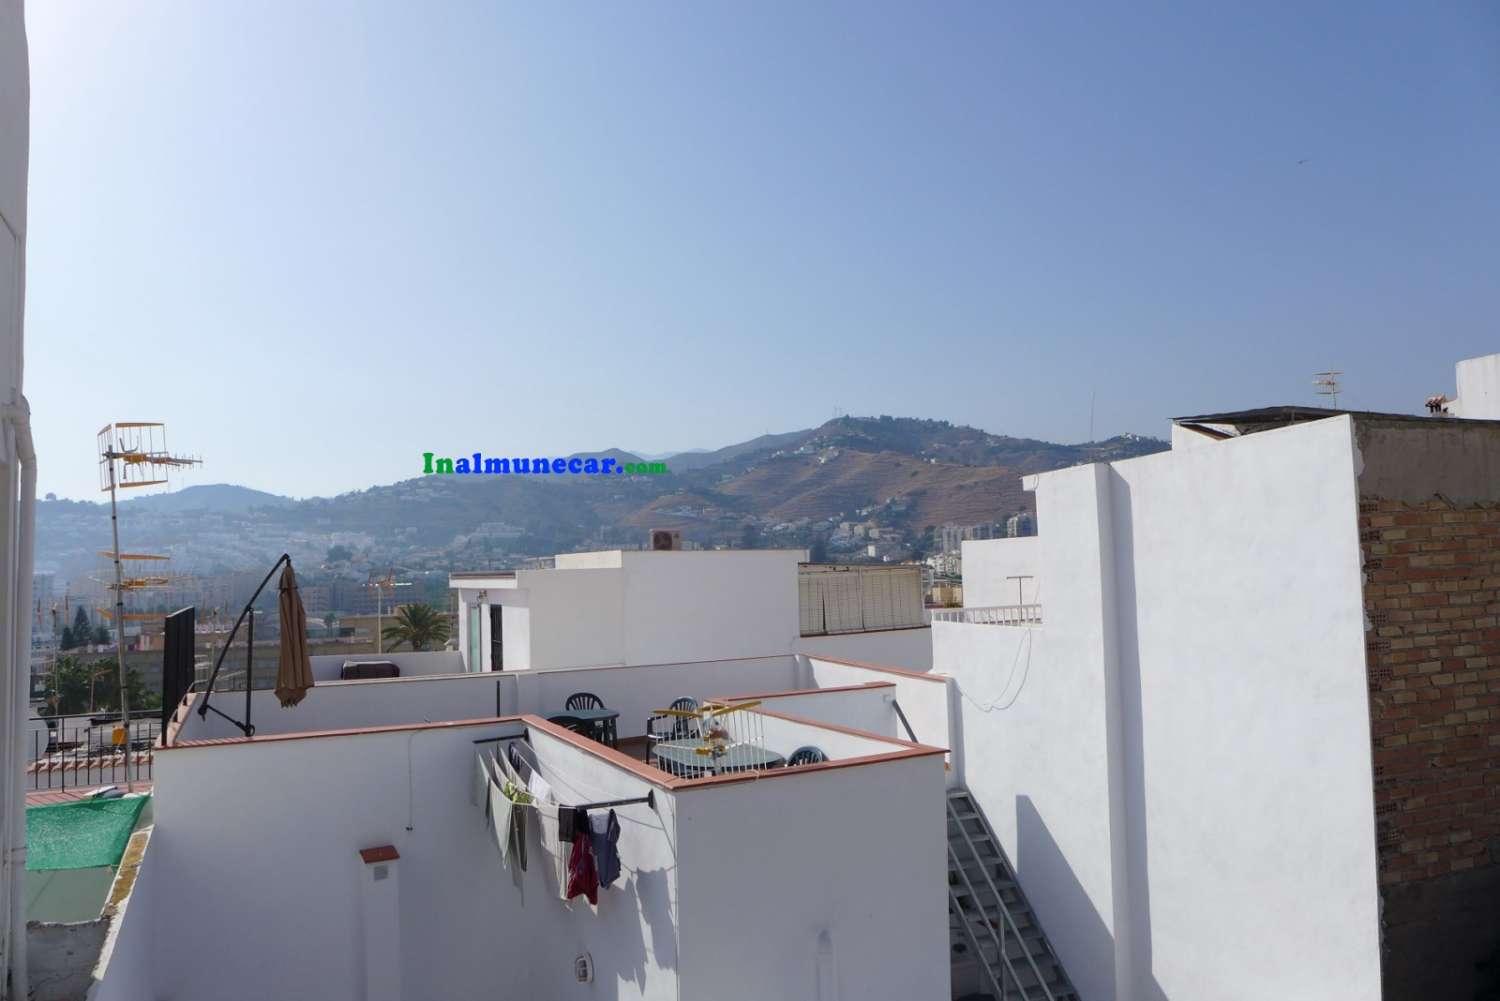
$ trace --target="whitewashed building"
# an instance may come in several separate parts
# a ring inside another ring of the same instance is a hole
[[[339,998],[503,997],[724,998],[950,997],[944,815],[948,769],[943,748],[905,740],[896,702],[901,686],[915,685],[909,717],[946,730],[946,686],[915,675],[785,655],[726,661],[318,683],[296,708],[281,709],[271,692],[256,692],[254,738],[213,713],[199,715],[203,694],[189,695],[156,756],[154,829],[129,902],[98,965],[96,998],[313,996]],[[476,752],[520,740],[562,807],[613,803],[622,828],[618,844],[622,878],[594,902],[561,898],[545,810],[533,823],[526,871],[503,866],[482,805],[474,800]],[[818,747],[823,763],[686,778],[548,721],[583,686],[619,712],[620,746],[642,742],[653,710],[683,695],[763,698],[743,714],[759,745],[787,758],[799,747]],[[236,713],[241,696],[235,692],[218,704]]]
[[[450,585],[457,595],[460,652],[467,670],[480,672],[646,664],[805,652],[923,670],[931,666],[931,644],[922,609],[920,567],[847,567],[807,564],[805,549],[648,551],[616,550],[556,555],[553,568],[451,574]]]
[[[31,442],[29,409],[22,391],[27,187],[29,128],[29,73],[22,0],[0,0],[0,764],[4,778],[0,783],[0,835],[0,996],[22,998],[28,993],[24,886],[26,843],[24,782],[26,720],[29,716],[31,644],[30,637],[36,461]]]
[[[965,544],[966,609],[933,613],[934,667],[958,688],[952,756],[976,802],[990,820],[1077,990],[1086,999],[1475,998],[1500,937],[1494,894],[1500,886],[1500,628],[1500,422],[1282,407],[1178,419],[1171,452],[1028,477],[1044,529],[1037,538]]]

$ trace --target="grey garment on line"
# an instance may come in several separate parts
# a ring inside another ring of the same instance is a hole
[[[619,876],[621,867],[618,849],[618,841],[621,830],[614,808],[606,813],[595,812],[589,815],[590,836],[595,859],[598,881],[601,888],[610,886]]]

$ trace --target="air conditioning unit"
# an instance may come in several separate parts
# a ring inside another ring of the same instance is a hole
[[[649,549],[653,551],[676,551],[682,549],[681,531],[654,529],[649,532]]]

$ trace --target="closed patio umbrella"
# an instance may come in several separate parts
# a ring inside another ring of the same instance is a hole
[[[302,701],[308,689],[314,685],[307,645],[306,613],[298,591],[292,566],[289,560],[285,565],[279,584],[279,603],[280,641],[276,693],[282,707],[293,707]]]

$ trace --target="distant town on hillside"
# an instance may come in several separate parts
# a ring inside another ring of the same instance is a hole
[[[1093,461],[1110,461],[1165,450],[1166,441],[1134,435],[1069,445],[1003,436],[943,421],[884,416],[835,418],[817,428],[767,435],[718,449],[662,456],[669,475],[554,478],[429,476],[331,497],[297,500],[234,485],[201,485],[133,499],[121,504],[121,532],[130,549],[170,556],[169,571],[179,585],[150,593],[152,606],[227,606],[245,597],[278,554],[289,551],[315,604],[340,612],[372,611],[368,576],[393,569],[414,585],[403,597],[446,602],[447,572],[513,567],[560,552],[642,546],[649,528],[679,531],[685,548],[807,548],[816,561],[885,562],[925,559],[963,535],[1004,535],[1012,517],[1023,516],[1020,531],[1031,531],[1032,500],[1020,484],[1022,475]],[[100,596],[110,529],[106,504],[46,499],[38,504],[37,573],[49,576],[54,601],[85,605]],[[601,453],[628,462],[644,457],[613,448]]]

